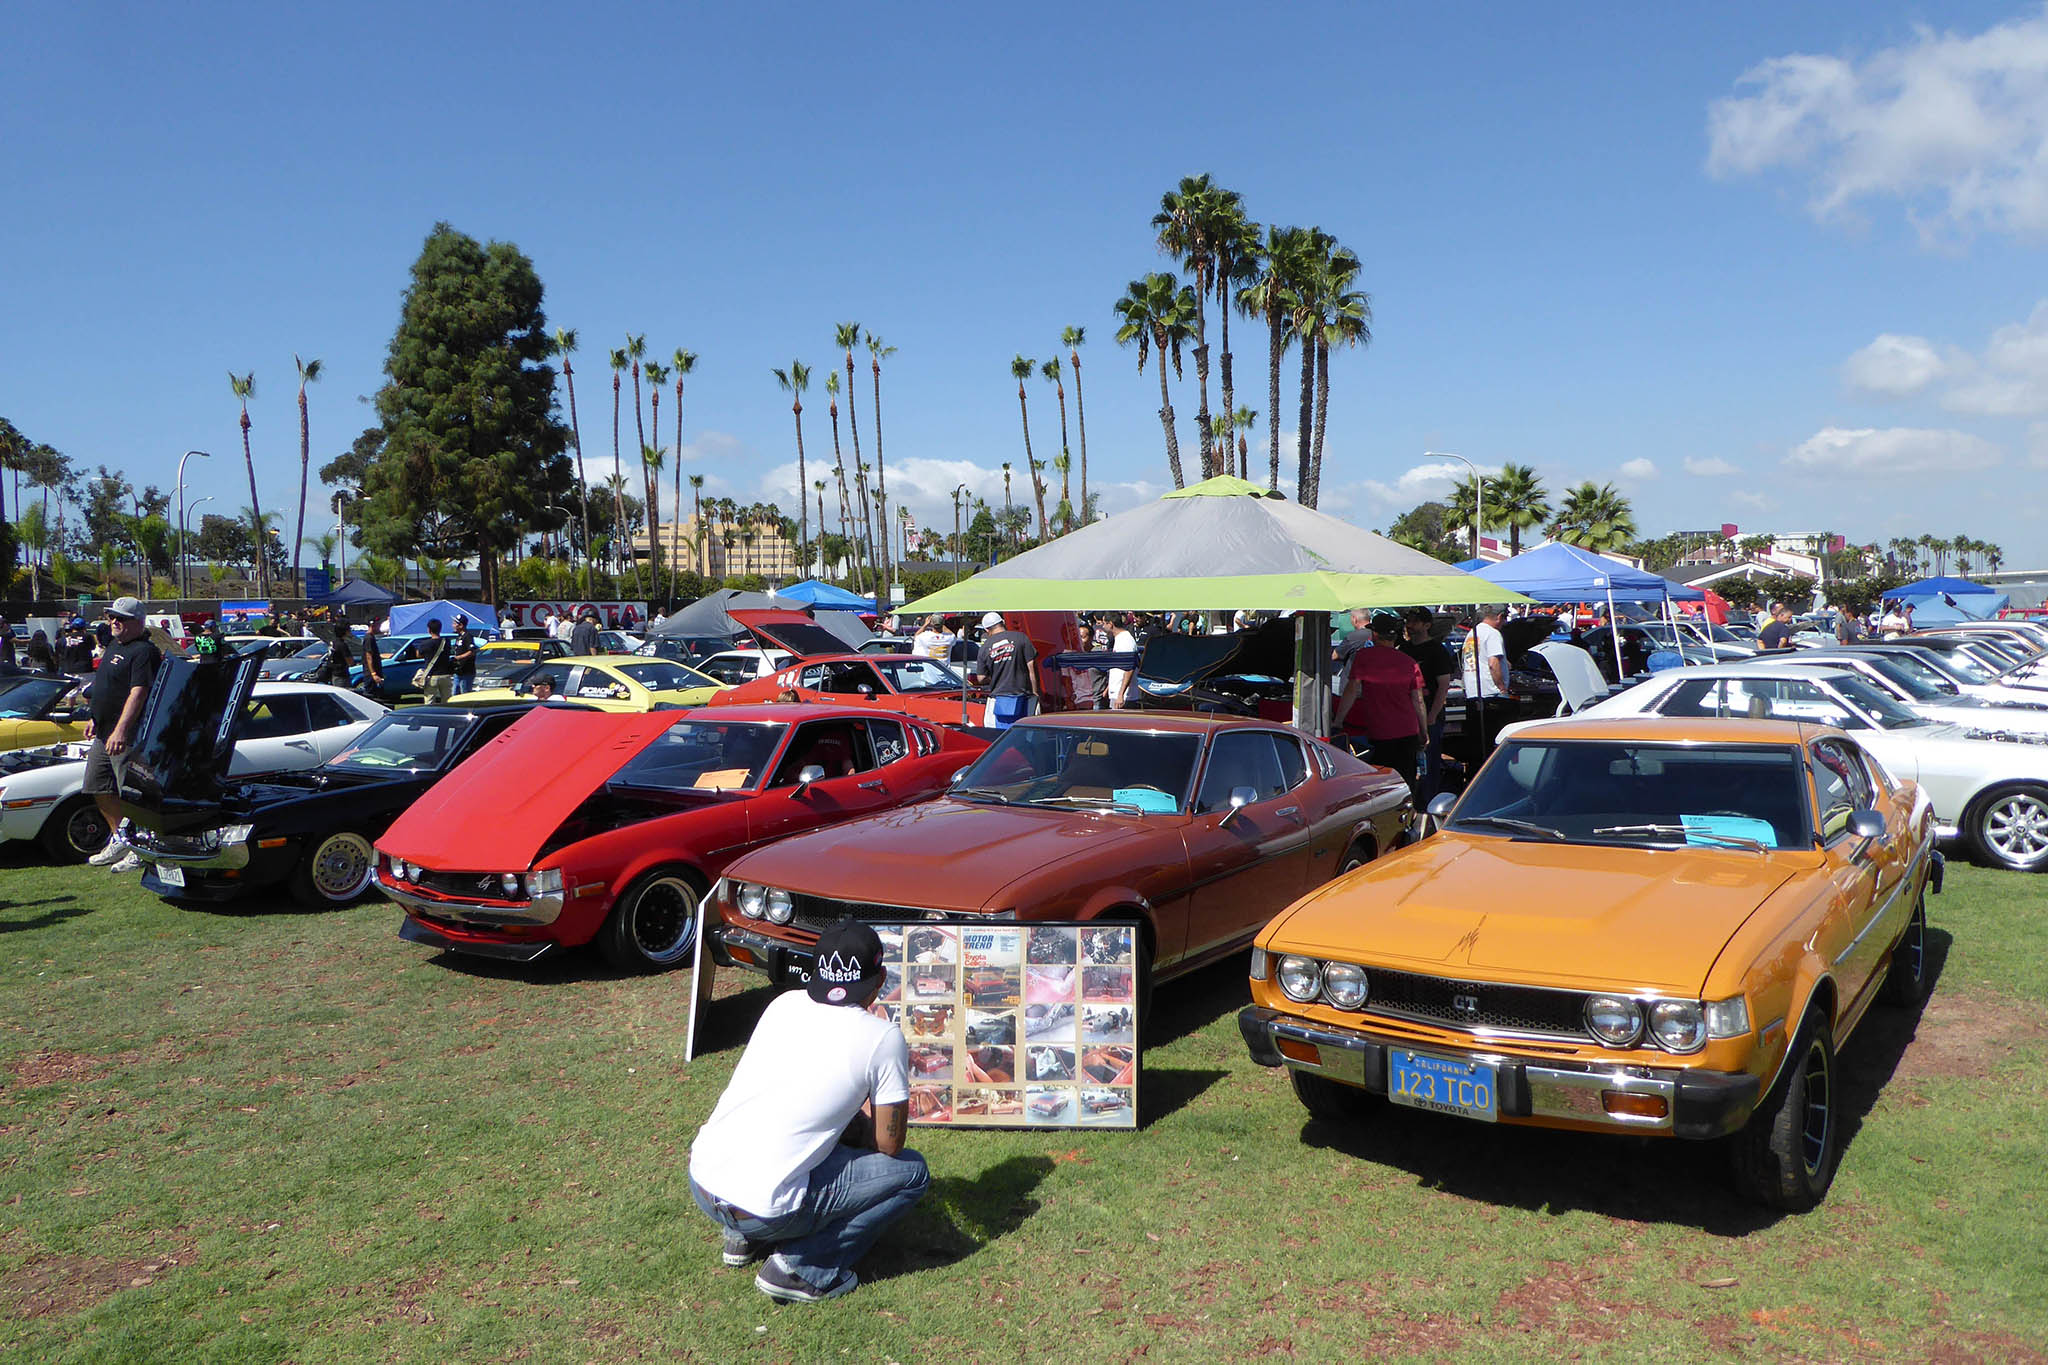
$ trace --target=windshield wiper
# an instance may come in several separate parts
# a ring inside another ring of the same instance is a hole
[[[1677,836],[1689,840],[1695,837],[1762,852],[1767,846],[1761,841],[1752,837],[1722,833],[1708,828],[1674,824],[1648,823],[1595,828],[1591,833],[1596,837],[1633,834]]]
[[[1057,795],[1032,799],[1028,804],[1037,805],[1060,803],[1076,805],[1091,809],[1109,809],[1142,815],[1147,813],[1146,809],[1132,802],[1120,801],[1110,797],[1101,797],[1070,795]]]
[[[971,800],[987,800],[999,804],[1011,804],[1010,799],[996,789],[984,787],[964,787],[952,790],[949,795]]]
[[[1461,816],[1456,823],[1461,826],[1470,825],[1487,826],[1564,842],[1567,836],[1560,830],[1533,822],[1509,817],[1489,815]]]

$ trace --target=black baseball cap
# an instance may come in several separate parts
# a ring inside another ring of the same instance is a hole
[[[1407,609],[1403,614],[1407,621],[1434,624],[1435,618],[1434,614],[1428,607],[1414,606]]]
[[[1370,628],[1375,634],[1400,635],[1405,631],[1401,616],[1390,610],[1379,610],[1370,617]]]
[[[820,934],[816,947],[816,962],[807,988],[813,1000],[830,1005],[863,1005],[871,991],[885,976],[881,941],[872,927],[846,916]]]

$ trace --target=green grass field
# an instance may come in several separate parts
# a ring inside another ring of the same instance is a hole
[[[0,872],[0,1350],[34,1361],[838,1360],[1536,1358],[2043,1359],[2048,1331],[2048,881],[1951,864],[1947,895],[1930,903],[1941,973],[1924,1016],[1874,1015],[1844,1053],[1851,1136],[1831,1198],[1813,1215],[1773,1218],[1733,1201],[1715,1153],[1692,1146],[1492,1128],[1400,1111],[1346,1131],[1305,1122],[1282,1077],[1249,1064],[1232,1015],[1246,997],[1242,960],[1161,990],[1160,1044],[1146,1054],[1143,1132],[914,1133],[935,1174],[933,1194],[869,1259],[858,1294],[823,1308],[777,1307],[717,1259],[718,1242],[686,1191],[687,1146],[721,1090],[766,993],[732,973],[710,1015],[709,1056],[682,1063],[689,976],[617,979],[586,956],[519,970],[436,956],[399,940],[390,905],[311,915],[268,904],[227,912],[168,908],[124,878],[15,862]]]

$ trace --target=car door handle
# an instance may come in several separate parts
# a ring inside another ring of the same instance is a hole
[[[310,741],[294,739],[286,741],[287,747],[290,747],[308,752],[313,752],[315,747]]]
[[[1291,816],[1299,818],[1301,815],[1301,808],[1298,806],[1290,806],[1277,809],[1275,813],[1281,816]]]
[[[879,778],[875,780],[858,783],[857,787],[862,790],[871,790],[878,791],[883,790],[885,786],[885,782]]]

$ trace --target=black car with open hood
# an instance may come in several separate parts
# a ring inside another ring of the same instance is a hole
[[[120,802],[123,815],[138,829],[177,830],[212,820],[244,718],[267,651],[260,647],[219,660],[201,662],[168,655],[159,663],[121,777]]]
[[[362,896],[370,884],[375,842],[404,810],[475,751],[537,705],[565,704],[520,702],[468,707],[458,703],[402,708],[378,719],[341,753],[315,769],[216,783],[209,798],[177,797],[166,803],[177,819],[138,821],[130,841],[147,865],[143,886],[168,899],[220,901],[283,884],[300,903],[318,907],[347,905]],[[153,814],[138,805],[137,815]]]

